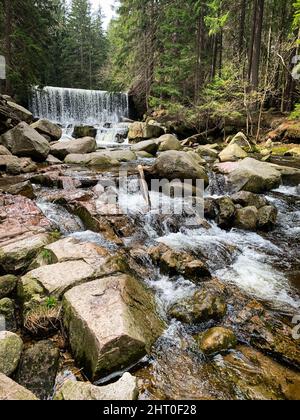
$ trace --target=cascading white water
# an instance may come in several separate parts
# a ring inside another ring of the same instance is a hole
[[[97,142],[114,143],[118,133],[123,135],[125,128],[123,124],[118,127],[121,117],[129,117],[129,102],[127,93],[112,93],[103,91],[51,87],[47,86],[42,89],[33,88],[30,104],[31,111],[36,118],[45,118],[63,126],[65,135],[70,136],[75,125],[94,125],[98,130]]]

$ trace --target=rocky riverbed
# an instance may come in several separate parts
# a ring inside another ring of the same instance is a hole
[[[241,132],[225,143],[201,144],[192,138],[181,141],[156,122],[129,124],[128,145],[99,149],[93,136],[58,142],[62,134],[61,128],[47,120],[34,121],[30,112],[4,98],[0,100],[7,113],[1,115],[0,166],[0,399],[109,400],[120,399],[300,399],[300,363],[299,330],[295,322],[300,310],[300,264],[298,244],[300,239],[299,160],[295,136],[285,157],[277,155],[274,133],[267,136],[263,145],[255,145]],[[141,177],[144,173],[147,185],[154,179],[174,181],[190,179],[184,199],[149,190],[149,196],[141,193]],[[203,218],[193,210],[191,197],[197,193],[199,179],[203,181],[204,195],[201,200]],[[162,202],[169,212],[160,213]]]

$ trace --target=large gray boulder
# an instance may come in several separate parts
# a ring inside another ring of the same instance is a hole
[[[37,131],[42,135],[50,138],[52,140],[50,141],[55,141],[59,140],[62,136],[62,129],[57,125],[45,119],[41,119],[30,125],[32,126],[31,127],[35,129]]]
[[[60,388],[56,392],[54,396],[54,400],[74,400],[76,401],[81,400],[88,401],[86,400],[112,401],[116,400],[121,401],[125,401],[136,400],[139,394],[137,379],[129,373],[125,373],[119,381],[105,386],[95,386],[89,383],[79,382],[70,380],[66,380]]]
[[[50,146],[47,140],[25,122],[21,122],[15,127],[4,134],[0,138],[0,143],[4,146],[14,155],[20,157],[29,157],[35,160],[42,161],[46,159],[48,155],[50,150]]]
[[[247,158],[238,162],[229,162],[216,165],[217,170],[228,175],[228,182],[234,192],[237,192],[242,190],[257,193],[262,193],[279,187],[281,183],[282,179],[281,171],[269,164],[252,158]]]
[[[154,156],[155,156],[158,150],[158,145],[156,141],[154,140],[144,140],[146,141],[142,141],[130,147],[133,152],[146,152]]]
[[[96,149],[96,140],[91,137],[86,137],[84,138],[76,139],[68,141],[64,141],[56,143],[51,146],[51,154],[60,160],[64,160],[67,155],[72,154],[86,154],[94,152]]]
[[[185,152],[177,151],[170,151],[161,153],[153,167],[150,171],[151,175],[155,175],[161,178],[165,178],[169,180],[179,179],[184,180],[184,179],[199,180],[204,180],[205,185],[208,185],[208,176],[204,168],[199,165],[198,161],[194,157],[189,154]]]
[[[247,153],[237,144],[230,144],[219,154],[219,158],[221,162],[236,161],[240,159],[243,159],[247,157]]]
[[[0,331],[0,372],[8,376],[12,375],[15,371],[19,363],[23,347],[23,343],[20,337],[12,332],[4,331]]]
[[[172,150],[177,150],[177,151],[182,149],[181,143],[179,141],[174,135],[168,134],[166,134],[157,139],[156,142],[159,146],[159,149],[157,149],[161,152]]]
[[[72,289],[66,293],[63,301],[64,315],[64,324],[69,334],[69,341],[73,353],[80,366],[84,366],[89,377],[94,380],[118,370],[126,369],[146,354],[163,331],[164,325],[159,318],[155,309],[155,302],[152,293],[143,286],[141,282],[130,276],[121,274],[103,278]]]
[[[15,115],[22,121],[29,123],[32,121],[33,117],[32,113],[28,110],[22,106],[12,101],[8,101],[7,104],[13,114]]]
[[[244,151],[249,152],[252,150],[252,147],[250,142],[247,137],[243,132],[238,132],[230,142],[229,145],[237,145],[244,150]]]
[[[29,158],[19,158],[15,156],[9,155],[0,155],[0,171],[4,171],[11,175],[18,175],[20,174],[33,172],[37,169],[37,165]]]
[[[72,137],[76,138],[77,140],[78,138],[91,137],[96,138],[97,134],[97,130],[95,127],[91,126],[86,126],[83,125],[79,126],[75,126],[73,132]]]
[[[0,400],[10,401],[29,400],[38,400],[38,398],[31,392],[25,388],[21,386],[5,375],[0,373]]]
[[[135,122],[131,124],[130,123],[129,128],[128,139],[136,142],[139,141],[148,139],[157,138],[164,134],[164,129],[158,125],[145,123],[143,122]]]
[[[93,152],[95,153],[77,154],[71,154],[67,155],[64,161],[67,164],[81,165],[90,166],[98,166],[103,168],[107,168],[120,165],[119,161],[110,157],[102,152]]]

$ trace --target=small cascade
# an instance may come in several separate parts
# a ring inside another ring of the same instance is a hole
[[[121,139],[124,141],[126,137],[126,133],[124,123],[120,123],[121,119],[129,116],[129,102],[127,93],[115,93],[103,91],[52,87],[47,86],[42,89],[33,88],[30,102],[30,108],[35,117],[40,118],[45,118],[62,126],[64,130],[64,137],[71,137],[75,125],[91,125],[98,129],[98,134],[97,138],[98,144],[105,143],[114,143]]]

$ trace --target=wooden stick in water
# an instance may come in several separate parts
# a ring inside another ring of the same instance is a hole
[[[151,208],[151,201],[148,187],[147,183],[145,179],[144,170],[143,166],[139,165],[138,168],[137,167],[140,177],[140,182],[142,194],[147,206],[149,212]]]

